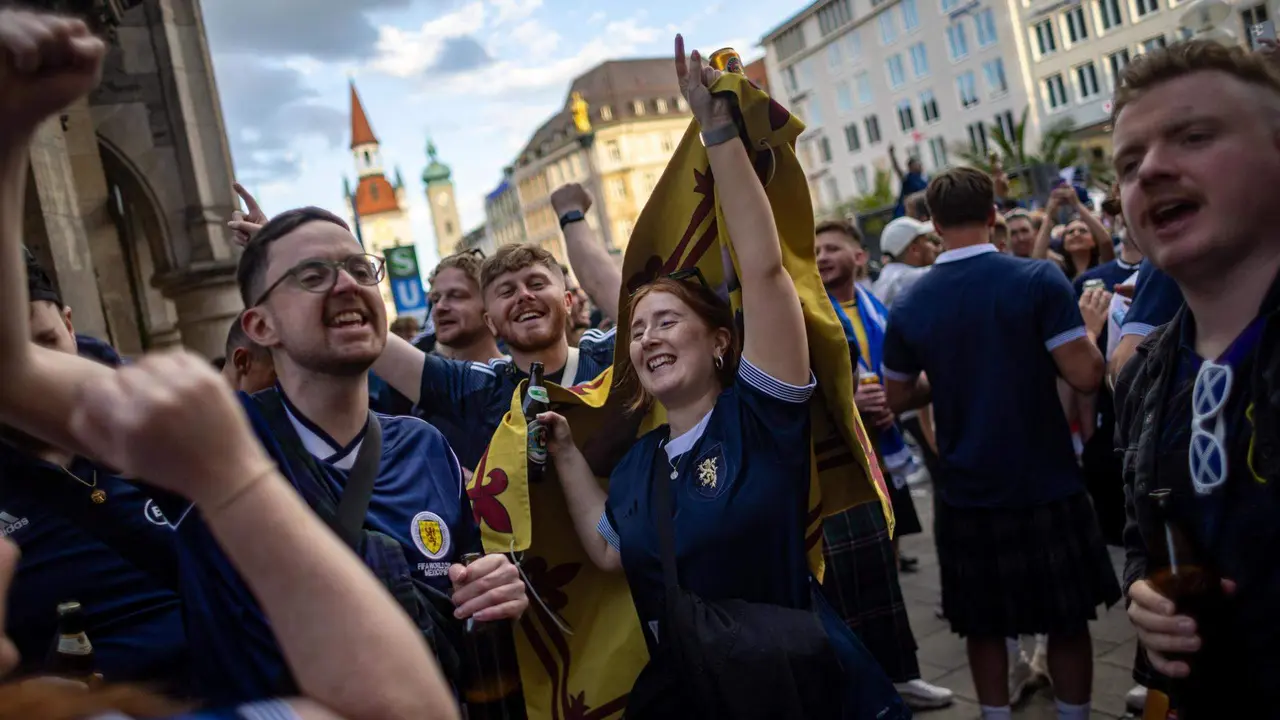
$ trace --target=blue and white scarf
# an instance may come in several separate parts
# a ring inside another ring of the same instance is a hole
[[[870,368],[864,360],[853,325],[839,302],[829,296],[844,329],[848,341],[861,373],[879,375],[873,368],[881,367],[887,311],[883,304],[872,294],[860,286],[855,286],[857,301],[856,305],[868,342],[867,354],[871,361]],[[913,469],[913,456],[904,441],[901,431],[896,424],[879,432],[877,445],[884,459],[884,466],[893,476],[895,486],[902,487],[906,477]]]

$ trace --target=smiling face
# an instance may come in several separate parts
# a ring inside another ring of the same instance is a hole
[[[1280,93],[1244,82],[1225,72],[1211,70],[1190,73],[1152,86],[1122,107],[1114,125],[1115,162],[1127,230],[1155,264],[1175,278],[1214,277],[1237,265],[1262,242],[1270,242],[1280,217],[1280,210],[1267,189],[1280,184]]]
[[[731,340],[730,330],[723,328],[713,328],[694,311],[691,306],[670,292],[655,290],[642,295],[633,305],[630,332],[629,357],[640,384],[647,393],[668,406],[718,390],[719,385],[715,357],[726,357]]]
[[[429,295],[437,340],[450,347],[464,347],[490,333],[484,321],[484,304],[475,280],[460,268],[450,267],[440,270],[434,277]]]
[[[301,286],[309,277],[286,278],[260,305],[246,310],[245,330],[254,341],[265,347],[279,349],[287,360],[309,371],[340,376],[357,375],[366,372],[385,347],[387,331],[386,311],[377,286],[361,286],[346,270],[339,270],[333,287],[327,292],[311,292]],[[308,222],[275,241],[270,246],[264,285],[269,287],[292,270],[312,260],[343,261],[363,251],[351,233],[331,222]],[[278,364],[276,370],[282,374],[287,370]]]
[[[858,269],[866,264],[867,260],[866,254],[860,243],[837,230],[818,233],[815,240],[815,248],[818,269],[823,283],[827,288],[839,287],[852,282],[857,275]]]
[[[1095,243],[1087,225],[1081,220],[1073,220],[1067,224],[1063,234],[1063,249],[1069,253],[1086,252],[1090,251],[1095,247]]]
[[[566,324],[572,299],[559,272],[540,263],[535,263],[525,267],[500,274],[489,283],[484,292],[485,319],[491,331],[515,350],[523,352],[538,352],[565,341]]]

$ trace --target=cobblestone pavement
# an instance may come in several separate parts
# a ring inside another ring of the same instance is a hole
[[[912,629],[919,647],[918,656],[924,680],[954,690],[957,701],[949,708],[915,713],[921,720],[977,720],[980,716],[964,643],[935,613],[940,604],[940,582],[932,529],[932,497],[927,482],[912,488],[915,504],[925,531],[921,534],[902,538],[901,552],[919,559],[918,571],[900,575]],[[1124,696],[1133,685],[1130,673],[1135,652],[1136,636],[1121,605],[1104,612],[1091,626],[1095,656],[1092,717],[1099,720],[1127,719]],[[1051,691],[1045,688],[1014,710],[1013,717],[1025,720],[1054,720],[1056,716]],[[1123,554],[1113,547],[1112,555],[1118,574],[1122,568]]]

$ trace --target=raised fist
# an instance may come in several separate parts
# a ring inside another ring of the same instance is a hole
[[[550,200],[557,217],[563,216],[565,213],[576,210],[585,214],[591,207],[593,203],[593,199],[589,192],[579,183],[568,183],[557,188],[551,195]]]
[[[0,143],[24,142],[41,122],[91,91],[98,84],[106,48],[104,43],[92,34],[83,21],[55,15],[16,10],[0,10]]]

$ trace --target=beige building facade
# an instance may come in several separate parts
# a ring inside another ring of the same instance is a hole
[[[199,0],[96,2],[91,20],[110,43],[102,85],[90,95],[41,128],[31,150],[24,241],[48,271],[72,310],[77,331],[109,341],[126,357],[149,350],[182,344],[211,358],[222,356],[228,327],[243,307],[234,281],[238,252],[226,224],[237,202],[232,190],[233,170]]]

